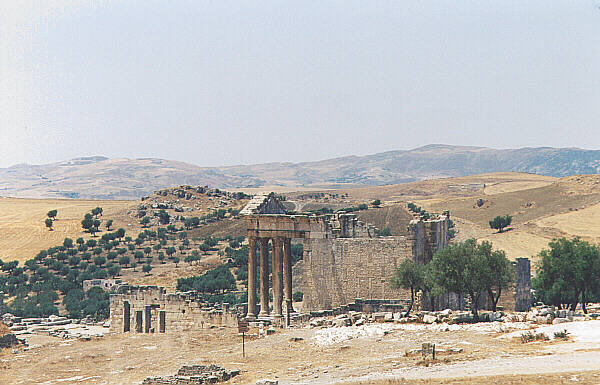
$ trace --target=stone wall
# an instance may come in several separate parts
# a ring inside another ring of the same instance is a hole
[[[303,309],[308,310],[330,309],[351,303],[357,298],[368,299],[394,299],[403,298],[409,295],[405,290],[392,290],[389,284],[389,279],[397,266],[404,260],[412,257],[412,241],[404,237],[382,237],[380,238],[336,238],[310,239],[304,241],[303,272],[303,286],[304,298]]]
[[[110,295],[110,304],[111,332],[158,333],[165,333],[195,330],[214,325],[233,327],[237,326],[238,314],[225,306],[223,309],[215,309],[207,306],[196,300],[192,294],[179,293],[173,294],[167,294],[164,288],[153,286],[143,286],[125,288],[122,293]]]

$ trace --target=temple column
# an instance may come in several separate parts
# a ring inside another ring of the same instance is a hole
[[[260,310],[259,317],[265,317],[269,315],[269,262],[269,253],[268,246],[269,238],[260,238],[260,284],[261,282],[260,299],[261,308]]]
[[[278,318],[282,318],[282,287],[283,283],[282,274],[283,267],[282,263],[283,247],[283,238],[273,238],[273,253],[273,301],[274,317]]]
[[[252,237],[249,237],[249,247],[248,270],[248,306],[247,317],[252,319],[256,318],[257,314],[257,265],[256,260],[257,256],[256,249],[256,238]]]
[[[291,248],[291,238],[285,238],[283,246],[283,266],[284,306],[284,310],[288,315],[293,312],[292,299],[292,271]]]

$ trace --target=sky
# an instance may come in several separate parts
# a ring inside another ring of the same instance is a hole
[[[0,168],[20,163],[40,164],[93,155],[134,158],[153,157],[183,161],[202,166],[308,161],[413,148],[434,143],[511,148],[534,146],[600,148],[600,0],[458,1],[399,0],[393,1],[238,1],[129,0],[123,1],[23,0],[0,0]]]

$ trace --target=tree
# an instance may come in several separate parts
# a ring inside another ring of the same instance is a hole
[[[98,256],[94,258],[94,264],[97,266],[101,266],[105,264],[106,262],[106,258],[103,256]]]
[[[120,271],[120,267],[116,265],[114,265],[107,269],[108,274],[113,278],[114,278],[118,275]]]
[[[173,246],[166,248],[165,251],[168,256],[171,257],[176,251],[175,247],[171,247]]]
[[[486,290],[489,297],[492,302],[492,310],[495,312],[497,308],[497,304],[503,290],[509,288],[514,281],[514,271],[513,266],[506,256],[506,253],[502,250],[492,251],[492,245],[490,242],[484,241],[481,245],[479,250],[483,255],[487,269]]]
[[[488,222],[490,226],[493,230],[494,229],[498,230],[499,234],[503,232],[504,228],[510,225],[512,221],[512,216],[507,214],[508,215],[502,216],[497,216]]]
[[[72,239],[68,238],[65,238],[63,242],[63,246],[68,249],[72,247],[73,247],[74,244]]]
[[[45,226],[50,229],[48,230],[51,231],[53,230],[52,226],[53,228],[53,223],[52,219],[48,218],[45,221]]]
[[[57,212],[57,210],[55,209],[53,210],[48,211],[47,216],[49,219],[56,220]]]
[[[549,249],[542,250],[538,255],[541,259],[533,285],[537,298],[545,303],[561,307],[568,307],[573,311],[576,307],[581,302],[583,311],[587,313],[586,303],[590,297],[598,294],[598,287],[600,287],[600,248],[577,238],[570,240],[560,238],[549,243]]]
[[[143,272],[148,274],[152,269],[152,266],[150,264],[146,264],[142,266],[142,270]]]
[[[77,237],[76,243],[81,246],[83,246],[85,244],[85,240],[81,237],[79,237],[78,239]]]
[[[205,243],[204,243],[200,245],[199,248],[205,255],[211,250],[211,246]]]
[[[161,209],[158,213],[159,220],[161,224],[165,225],[170,223],[170,216],[168,212],[163,209]]]
[[[471,308],[474,318],[478,319],[478,310],[479,304],[482,294],[487,292],[493,286],[490,282],[494,273],[488,265],[489,259],[488,255],[491,250],[491,244],[485,241],[479,245],[474,238],[467,241],[451,245],[440,251],[435,254],[431,263],[431,268],[432,278],[436,287],[441,289],[446,292],[465,293],[471,298]]]
[[[375,199],[377,200],[374,200],[371,204],[376,207],[379,207],[381,204],[382,203],[380,199]]]
[[[124,265],[126,267],[130,264],[130,260],[129,256],[123,256],[119,258],[119,263],[120,265]]]
[[[94,221],[92,216],[90,213],[86,213],[81,223],[83,229],[89,232],[91,232],[90,230],[94,225]]]
[[[408,309],[406,315],[408,315],[412,309],[415,297],[415,293],[423,288],[425,279],[425,270],[424,265],[420,264],[409,259],[407,259],[398,266],[390,280],[391,288],[397,289],[399,288],[410,289],[411,295],[411,301]]]
[[[398,266],[394,272],[394,274],[390,280],[390,283],[393,289],[397,289],[401,288],[406,289],[410,289],[410,304],[405,314],[408,315],[412,309],[415,299],[416,292],[423,289],[425,285],[425,266],[410,259],[407,259]]]
[[[140,261],[144,256],[143,252],[138,250],[134,254],[134,258],[138,261]]]
[[[173,260],[173,261],[175,264],[176,269],[178,266],[179,261],[180,263],[180,258],[178,257],[174,257]]]
[[[100,214],[101,217],[103,210],[101,207],[95,207],[97,208],[92,209],[91,213],[97,218]]]
[[[107,220],[107,221],[105,225],[107,229],[107,231],[111,231],[111,228],[113,224],[113,220],[111,219]]]
[[[148,216],[144,216],[140,222],[140,223],[143,227],[147,227],[151,220],[150,219]]]
[[[119,228],[116,232],[116,237],[120,240],[122,240],[126,233],[126,230],[123,228]]]

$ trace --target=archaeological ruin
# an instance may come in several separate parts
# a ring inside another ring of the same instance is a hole
[[[435,216],[431,220],[414,219],[409,222],[405,234],[396,236],[378,236],[376,227],[357,220],[356,215],[341,213],[329,214],[289,213],[290,202],[285,202],[273,193],[254,197],[240,213],[246,220],[249,249],[247,307],[243,312],[249,320],[266,320],[282,325],[289,325],[292,318],[299,317],[293,307],[293,289],[303,292],[303,313],[343,310],[370,311],[395,311],[405,306],[411,296],[407,290],[390,288],[389,280],[396,268],[405,260],[410,259],[424,264],[432,259],[434,254],[449,244],[449,213]],[[153,286],[135,287],[122,284],[110,298],[111,332],[158,333],[178,332],[216,325],[232,327],[236,326],[241,312],[224,304],[219,308],[210,307],[199,301],[194,292],[167,294],[164,288]],[[526,311],[531,307],[530,263],[525,257],[515,260],[516,281],[513,289],[504,291],[498,304],[505,310]],[[435,308],[465,309],[468,305],[464,295],[451,293],[434,298]],[[303,243],[303,259],[292,266],[291,240]],[[427,311],[430,301],[419,297],[415,306]],[[487,308],[484,297],[481,308]]]
[[[214,325],[228,326],[232,327],[237,325],[238,315],[234,310],[230,309],[225,305],[221,310],[209,307],[196,299],[194,293],[183,293],[167,294],[165,289],[154,286],[124,286],[119,289],[119,294],[112,294],[110,298],[110,328],[112,332],[159,333],[179,332],[193,330]]]
[[[248,306],[247,317],[251,319],[272,317],[275,321],[281,319],[292,311],[292,271],[299,271],[291,266],[290,244],[292,239],[303,242],[304,251],[301,267],[301,290],[304,294],[303,311],[313,311],[337,308],[364,300],[394,303],[408,298],[408,291],[392,289],[389,284],[390,277],[402,261],[409,259],[422,263],[430,261],[435,253],[449,244],[449,212],[429,220],[417,219],[410,221],[406,235],[378,237],[375,228],[358,220],[354,214],[287,214],[286,205],[274,193],[254,197],[240,213],[246,217],[249,246],[248,273]],[[510,310],[526,311],[530,305],[529,259],[521,258],[516,263],[518,278],[514,289],[501,297],[499,304]],[[465,308],[465,302],[462,296],[450,294],[436,302],[455,308]],[[269,279],[259,281],[257,277],[269,277],[269,241],[273,249],[272,266],[272,315],[269,306]]]

